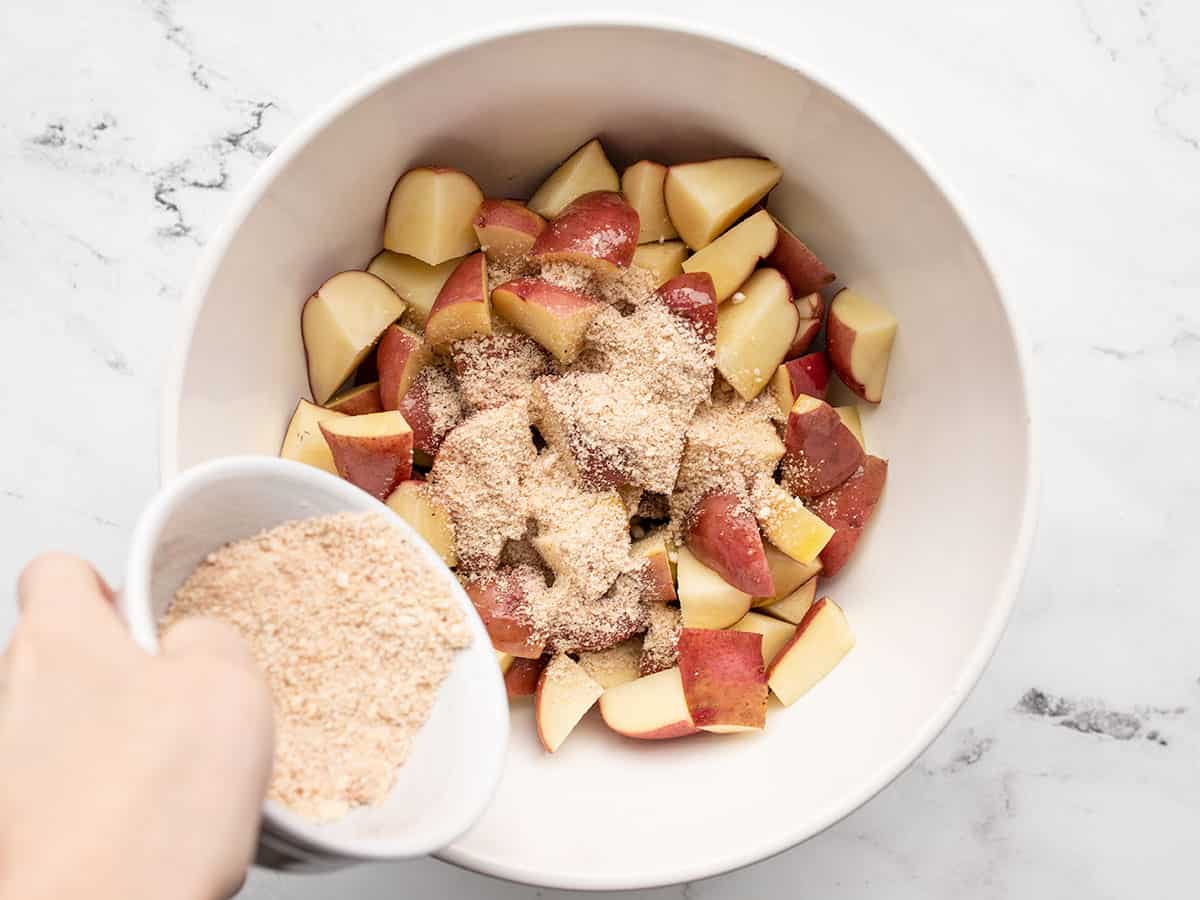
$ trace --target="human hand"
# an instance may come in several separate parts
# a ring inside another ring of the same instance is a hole
[[[22,615],[0,664],[0,900],[151,900],[215,900],[235,893],[253,856],[261,805],[270,775],[273,746],[272,708],[268,689],[246,646],[231,628],[201,618],[180,623],[165,637],[159,657],[147,654],[130,639],[112,604],[112,592],[91,567],[74,557],[51,553],[33,560],[21,575],[17,591]]]

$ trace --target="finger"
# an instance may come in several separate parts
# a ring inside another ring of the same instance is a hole
[[[261,773],[263,793],[270,773],[272,752],[274,744],[272,704],[270,690],[249,646],[232,626],[212,619],[196,617],[180,620],[162,635],[159,662],[172,668],[181,677],[185,695],[194,696],[197,691],[207,692],[208,697],[220,698],[219,707],[243,728],[250,722],[257,755],[256,763]]]
[[[255,665],[249,648],[236,629],[227,623],[204,617],[184,618],[171,626],[163,635],[161,641],[161,651],[164,656],[175,657],[202,656],[221,659],[250,667]]]
[[[93,570],[101,594],[109,606],[116,609],[116,595],[114,590],[104,577],[97,571]]]
[[[104,619],[117,623],[112,602],[112,591],[90,564],[74,556],[59,552],[51,552],[40,555],[29,562],[19,577],[17,594],[19,607],[24,617],[39,617],[64,623],[95,623]]]

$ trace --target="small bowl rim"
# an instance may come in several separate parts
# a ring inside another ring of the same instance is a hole
[[[390,82],[449,55],[532,32],[586,29],[621,29],[659,31],[723,44],[764,58],[795,73],[849,105],[892,142],[919,168],[955,215],[983,272],[993,285],[1012,342],[1025,412],[1025,450],[1027,466],[1020,520],[1002,580],[996,586],[993,607],[967,659],[938,708],[914,730],[912,738],[892,753],[890,764],[863,778],[862,785],[810,827],[763,836],[747,849],[678,866],[671,873],[619,871],[598,876],[540,873],[509,861],[473,854],[451,845],[434,856],[468,870],[515,882],[561,889],[592,890],[644,889],[696,880],[732,871],[773,857],[825,831],[865,804],[906,771],[943,731],[971,693],[995,653],[1015,605],[1034,541],[1040,483],[1039,426],[1031,384],[1032,358],[1028,340],[998,272],[982,246],[959,193],[918,141],[891,124],[864,98],[836,84],[835,76],[790,52],[736,30],[660,14],[622,11],[618,13],[554,13],[525,16],[497,25],[476,28],[401,55],[339,93],[297,127],[259,168],[223,219],[198,262],[181,309],[179,327],[164,388],[160,437],[160,479],[168,482],[178,472],[178,420],[187,355],[206,292],[240,225],[260,200],[275,177],[315,137],[347,111]]]
[[[149,579],[159,534],[176,506],[212,483],[231,478],[285,478],[301,489],[309,487],[347,499],[347,509],[362,509],[360,489],[335,476],[299,462],[271,457],[248,455],[222,457],[194,466],[162,488],[145,508],[131,535],[124,584],[119,596],[119,611],[134,641],[149,653],[158,653],[157,625],[150,603]],[[490,685],[475,685],[478,692],[492,691],[491,703],[479,700],[498,714],[481,717],[474,726],[485,730],[486,744],[496,747],[494,752],[475,755],[471,768],[482,775],[482,786],[477,797],[465,805],[459,815],[402,836],[361,840],[324,833],[322,828],[272,800],[264,799],[262,829],[334,861],[392,861],[423,856],[447,847],[467,832],[488,808],[497,791],[506,760],[511,717],[499,666]],[[451,570],[411,526],[385,504],[377,503],[373,510],[414,543],[427,563],[445,575],[454,599],[464,613],[471,630],[472,644],[461,652],[481,656],[480,664],[492,662],[492,644],[477,611]]]

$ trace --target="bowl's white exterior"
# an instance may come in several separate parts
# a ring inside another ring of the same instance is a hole
[[[850,284],[890,306],[901,322],[884,404],[863,417],[870,449],[891,459],[888,490],[854,565],[822,589],[843,604],[858,637],[858,647],[817,689],[787,711],[773,709],[766,734],[653,743],[620,740],[593,717],[552,757],[538,747],[528,706],[518,709],[505,777],[490,811],[442,858],[498,877],[567,888],[621,889],[691,880],[757,861],[811,836],[859,806],[904,769],[944,726],[977,679],[1001,634],[1016,592],[1033,531],[1034,449],[1024,354],[994,278],[958,209],[914,153],[803,67],[680,25],[575,23],[538,30],[519,28],[419,54],[347,93],[270,157],[208,251],[191,293],[187,330],[166,392],[162,457],[163,477],[220,454],[275,452],[295,399],[307,393],[299,330],[299,305],[329,273],[365,264],[378,249],[386,200],[396,175],[413,164],[437,162],[470,171],[488,195],[523,196],[575,145],[599,133],[618,165],[646,157],[668,162],[742,152],[770,156],[786,168],[770,204]]]

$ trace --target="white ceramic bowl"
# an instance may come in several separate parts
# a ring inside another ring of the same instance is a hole
[[[276,867],[322,869],[358,860],[411,858],[439,850],[462,835],[478,818],[495,792],[502,768],[509,727],[506,696],[489,638],[472,604],[440,558],[399,516],[347,482],[314,468],[286,460],[256,457],[229,457],[192,468],[161,490],[142,514],[132,536],[120,608],[135,640],[150,653],[157,650],[157,624],[178,587],[206,556],[224,544],[292,520],[342,512],[376,512],[411,539],[430,567],[443,570],[473,631],[473,644],[457,654],[453,668],[439,690],[437,700],[387,798],[379,806],[359,808],[335,823],[315,824],[270,800],[264,806],[262,847],[276,851],[272,858]]]
[[[517,709],[506,770],[496,800],[478,825],[441,855],[448,861],[509,879],[566,888],[629,889],[699,878],[759,860],[805,839],[857,808],[911,763],[962,703],[998,641],[1014,597],[1032,534],[1034,460],[1025,359],[994,277],[955,204],[913,151],[802,65],[682,27],[588,23],[509,31],[422,53],[379,73],[335,102],[271,155],[209,249],[189,299],[189,329],[166,392],[162,457],[163,477],[221,454],[275,452],[295,399],[307,393],[298,319],[301,303],[329,273],[365,264],[379,248],[386,199],[397,175],[414,164],[437,162],[469,171],[489,195],[526,196],[555,163],[586,138],[599,133],[619,165],[647,156],[669,162],[740,152],[767,155],[783,165],[786,175],[770,204],[846,281],[892,308],[901,322],[884,404],[866,416],[868,443],[891,461],[887,492],[853,565],[826,588],[845,608],[858,637],[856,650],[810,694],[786,711],[773,709],[765,734],[653,743],[618,739],[592,716],[553,757],[540,751],[528,707]]]

